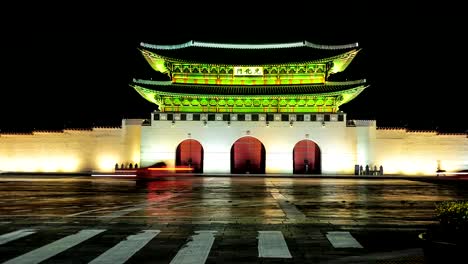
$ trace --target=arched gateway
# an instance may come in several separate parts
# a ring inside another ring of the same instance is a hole
[[[176,166],[189,166],[194,169],[193,172],[199,173],[203,173],[203,148],[201,144],[197,141],[192,139],[188,139],[181,142],[178,146],[176,150]]]
[[[303,140],[298,142],[295,146],[293,150],[293,173],[298,174],[321,174],[321,168],[320,149],[318,145],[314,142],[310,140]]]
[[[239,139],[234,143],[231,149],[231,173],[242,173],[265,174],[265,149],[262,143],[257,139],[253,137],[247,136]]]

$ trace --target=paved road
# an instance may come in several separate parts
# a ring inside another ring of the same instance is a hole
[[[382,263],[399,260],[414,263],[422,262],[421,245],[416,235],[434,222],[434,202],[447,200],[468,199],[466,186],[439,184],[398,179],[315,179],[291,178],[202,177],[165,178],[157,181],[139,182],[132,180],[83,177],[36,177],[0,176],[0,262],[14,263],[97,263],[324,263]]]

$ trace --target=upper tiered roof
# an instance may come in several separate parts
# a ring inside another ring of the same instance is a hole
[[[273,44],[226,44],[192,41],[183,44],[173,45],[155,45],[141,42],[142,52],[145,57],[156,70],[161,71],[161,67],[155,67],[155,60],[162,59],[166,62],[199,64],[203,63],[217,65],[233,65],[240,66],[263,65],[304,64],[317,63],[325,63],[337,60],[349,60],[348,63],[339,63],[340,69],[336,68],[333,72],[341,71],[345,68],[358,52],[358,43],[343,45],[323,45],[315,44],[307,41]]]

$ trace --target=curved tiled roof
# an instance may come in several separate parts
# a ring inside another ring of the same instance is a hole
[[[292,94],[316,94],[334,92],[346,90],[360,86],[365,85],[366,80],[361,80],[349,82],[332,82],[324,84],[306,85],[295,84],[289,85],[272,85],[252,86],[230,85],[216,85],[194,84],[173,83],[170,81],[155,81],[134,79],[134,84],[142,84],[149,88],[152,86],[157,86],[157,90],[161,92],[192,94],[242,95],[269,95]]]
[[[225,44],[198,42],[192,41],[183,44],[175,45],[154,45],[145,43],[141,43],[142,50],[146,50],[166,60],[172,61],[194,63],[202,63],[224,65],[273,65],[278,64],[309,62],[324,63],[335,58],[342,56],[354,56],[359,49],[357,43],[345,45],[324,45],[314,44],[306,41],[290,43],[274,44]]]

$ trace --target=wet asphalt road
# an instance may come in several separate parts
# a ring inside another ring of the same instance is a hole
[[[0,178],[0,262],[16,260],[10,263],[35,263],[25,261],[30,257],[38,259],[40,255],[46,263],[88,263],[132,235],[140,234],[136,240],[145,240],[146,244],[137,249],[129,250],[133,244],[124,246],[117,251],[128,255],[116,260],[117,252],[108,252],[115,258],[97,263],[219,263],[349,263],[353,260],[368,263],[388,259],[407,259],[409,263],[422,262],[421,244],[416,235],[435,222],[434,215],[434,203],[438,201],[468,199],[467,186],[438,184],[398,179],[335,179],[219,177],[170,177],[155,181],[140,182],[130,179],[93,178],[89,177],[34,177],[8,176]],[[341,247],[333,244],[327,234],[334,231],[347,232],[360,247],[347,246]],[[51,253],[51,243],[70,236],[80,241],[58,252]],[[10,241],[7,234],[18,231],[29,234]],[[269,235],[265,241],[285,241],[279,247],[262,243],[262,237]],[[194,243],[201,256],[187,255]],[[264,248],[272,247],[278,255],[268,256]],[[90,230],[101,230],[91,237],[82,234]],[[192,261],[184,262],[184,256]],[[393,256],[384,255],[392,251]]]

